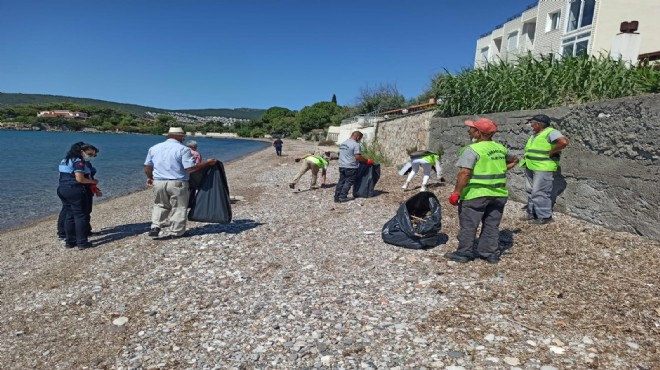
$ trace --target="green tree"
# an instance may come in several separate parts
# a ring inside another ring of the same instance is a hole
[[[336,124],[340,122],[343,114],[343,108],[331,102],[320,102],[304,108],[297,114],[296,119],[302,133],[306,133],[314,129],[324,129],[333,124]]]
[[[357,106],[358,114],[364,114],[376,111],[381,111],[400,108],[405,106],[405,98],[397,89],[396,85],[387,83],[389,84],[381,84],[374,88],[368,86],[361,88]]]

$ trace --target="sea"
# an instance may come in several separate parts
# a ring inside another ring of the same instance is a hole
[[[103,197],[95,198],[95,202],[103,201],[146,188],[146,177],[143,170],[144,161],[149,147],[165,140],[164,136],[152,135],[67,132],[22,131],[0,130],[0,226],[0,231],[24,225],[59,212],[61,203],[56,193],[59,177],[58,166],[73,143],[81,141],[92,144],[99,149],[99,155],[92,161]],[[185,140],[194,140],[198,142],[198,150],[204,159],[215,158],[224,162],[242,157],[271,145],[267,142],[252,140],[224,138],[189,137]]]

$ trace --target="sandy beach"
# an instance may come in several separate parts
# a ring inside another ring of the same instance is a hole
[[[231,195],[243,198],[232,205],[233,222],[225,225],[190,222],[188,238],[157,241],[148,237],[152,201],[149,189],[97,204],[92,215],[95,248],[82,251],[66,249],[56,239],[55,217],[0,234],[0,369],[291,369],[295,368],[384,369],[644,369],[660,369],[660,243],[632,234],[612,231],[557,213],[555,223],[538,226],[519,221],[522,203],[508,202],[501,228],[501,243],[512,246],[497,266],[479,260],[465,265],[447,261],[441,255],[456,248],[458,228],[457,210],[446,201],[454,185],[430,187],[441,201],[447,243],[423,252],[386,245],[380,235],[382,226],[394,215],[399,205],[419,190],[421,174],[413,179],[414,188],[404,192],[395,167],[383,167],[376,197],[338,204],[333,203],[334,186],[310,191],[308,172],[293,192],[287,185],[299,169],[293,158],[315,149],[315,144],[290,140],[284,142],[284,156],[277,157],[272,147],[225,165]],[[327,183],[334,185],[338,178],[337,161],[331,161]]]

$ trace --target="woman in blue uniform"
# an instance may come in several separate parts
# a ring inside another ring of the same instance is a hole
[[[81,250],[92,246],[88,240],[87,219],[88,199],[89,185],[96,185],[99,181],[85,176],[89,170],[86,165],[86,161],[92,158],[95,153],[93,149],[83,143],[75,143],[71,148],[59,165],[60,178],[57,193],[62,202],[63,208],[65,239],[65,246],[69,248],[77,246]]]

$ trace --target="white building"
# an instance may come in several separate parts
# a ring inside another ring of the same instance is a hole
[[[613,58],[621,58],[636,64],[639,57],[657,60],[660,56],[660,23],[656,20],[660,13],[660,0],[540,0],[522,12],[510,18],[490,32],[481,36],[477,41],[474,66],[479,67],[490,61],[514,61],[520,55],[525,55],[530,51],[533,55],[550,54],[558,56],[587,54],[592,55],[611,54]],[[622,22],[638,21],[636,31],[621,32]]]

